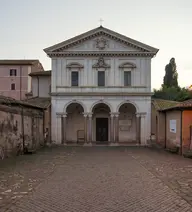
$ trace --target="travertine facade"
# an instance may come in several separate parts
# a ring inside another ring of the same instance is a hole
[[[52,75],[51,84],[52,106],[52,139],[58,143],[62,143],[82,141],[89,145],[97,141],[108,142],[112,145],[116,145],[119,143],[136,142],[145,145],[151,133],[151,59],[159,50],[114,32],[101,26],[88,32],[66,41],[48,48],[44,51],[52,58]]]

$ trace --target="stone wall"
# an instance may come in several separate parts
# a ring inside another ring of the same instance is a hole
[[[23,147],[23,143],[28,146],[28,148],[38,149],[44,142],[43,127],[44,126],[43,121],[43,111],[40,109],[25,106],[3,105],[0,104],[0,155],[1,153],[2,155],[2,150],[3,148],[4,156],[6,157],[17,154],[17,146],[21,144],[21,147]],[[1,155],[0,156],[1,159]]]
[[[174,110],[172,111],[167,111],[166,114],[166,147],[169,148],[177,147],[181,148],[181,116],[181,111]],[[173,120],[176,122],[176,126],[175,131],[172,131],[170,121]]]

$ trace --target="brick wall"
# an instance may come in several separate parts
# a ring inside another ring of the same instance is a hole
[[[17,106],[9,105],[11,106],[5,105],[0,105],[0,148],[3,149],[4,153],[5,156],[16,155],[17,149],[17,145],[19,144],[23,145],[23,140],[24,138],[24,143],[29,145],[28,146],[31,148],[36,148],[40,147],[40,145],[44,143],[43,128],[43,111],[39,109],[25,107]]]

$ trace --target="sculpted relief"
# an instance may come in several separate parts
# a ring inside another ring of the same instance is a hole
[[[99,69],[100,68],[104,68],[105,69],[110,68],[110,65],[106,63],[103,57],[101,55],[98,59],[98,62],[97,60],[96,64],[93,65],[93,68]]]
[[[108,48],[108,42],[105,38],[101,37],[100,36],[97,40],[96,38],[96,48],[100,49],[98,50],[104,50],[107,46]]]

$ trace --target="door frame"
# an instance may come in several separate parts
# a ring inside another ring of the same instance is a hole
[[[104,143],[109,141],[109,118],[107,117],[96,117],[95,120],[95,141],[97,142]],[[107,140],[105,141],[101,141],[97,140],[97,119],[103,119],[107,120],[107,133],[106,131],[107,135]]]

